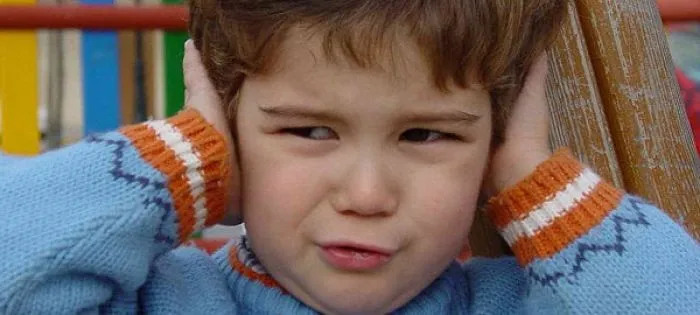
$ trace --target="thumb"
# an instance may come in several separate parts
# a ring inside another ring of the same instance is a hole
[[[511,115],[508,122],[506,132],[506,138],[515,139],[522,139],[525,137],[548,138],[549,122],[549,108],[546,93],[546,82],[548,70],[547,59],[546,53],[542,53],[536,60],[530,68],[523,87],[512,109]]]
[[[186,99],[188,103],[192,98],[196,98],[196,95],[203,95],[212,96],[217,95],[214,88],[209,79],[205,68],[201,60],[201,56],[199,52],[195,47],[193,41],[190,39],[185,42],[185,46],[183,62],[184,81],[186,92]]]
[[[516,103],[519,104],[526,103],[524,104],[536,103],[540,104],[546,102],[546,82],[548,70],[547,57],[547,53],[542,53],[531,66],[526,77],[524,85]]]

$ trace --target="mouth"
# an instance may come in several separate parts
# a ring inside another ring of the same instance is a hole
[[[394,251],[376,246],[346,242],[338,242],[334,243],[327,243],[320,246],[322,258],[330,265],[337,269],[345,271],[370,271],[378,269],[388,263],[394,255]]]

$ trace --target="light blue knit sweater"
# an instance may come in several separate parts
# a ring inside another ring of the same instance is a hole
[[[202,226],[215,223],[224,211],[221,197],[226,188],[227,158],[221,137],[194,112],[189,110],[167,121],[156,121],[89,138],[71,147],[24,160],[4,160],[0,167],[0,241],[0,314],[315,314],[313,310],[283,291],[258,264],[245,239],[235,240],[212,256],[194,248],[178,246]],[[473,259],[463,265],[453,264],[433,284],[395,313],[400,314],[509,314],[526,313],[549,314],[698,314],[700,310],[700,246],[659,209],[637,198],[620,193],[564,153],[558,153],[521,184],[503,194],[492,203],[491,217],[513,248],[517,258]]]

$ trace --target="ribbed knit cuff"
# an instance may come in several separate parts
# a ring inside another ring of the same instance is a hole
[[[568,246],[574,241],[602,222],[605,217],[620,203],[623,193],[603,180],[591,170],[586,168],[573,157],[567,149],[560,149],[551,158],[539,165],[533,173],[516,185],[504,191],[489,201],[488,214],[516,255],[520,264],[524,266],[536,259],[547,259]]]
[[[184,242],[194,233],[219,221],[225,213],[226,197],[229,192],[231,171],[230,156],[223,137],[207,122],[200,115],[195,109],[188,109],[166,120],[157,120],[122,128],[120,132],[129,138],[144,160],[163,173],[166,178],[167,187],[171,195],[178,218],[179,228],[179,242]]]

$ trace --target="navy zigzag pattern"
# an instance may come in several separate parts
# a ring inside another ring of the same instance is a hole
[[[88,143],[102,144],[115,147],[112,151],[113,157],[111,161],[112,167],[109,172],[115,180],[123,180],[129,183],[138,183],[142,189],[151,186],[158,190],[163,190],[166,186],[164,182],[152,179],[127,172],[123,168],[123,163],[124,151],[130,143],[124,140],[118,140],[104,139],[97,135],[90,135],[84,140]],[[163,212],[158,230],[154,238],[157,243],[165,243],[169,245],[175,245],[175,240],[162,231],[168,216],[173,214],[171,202],[152,196],[144,199],[142,203],[145,208],[150,208],[153,204],[158,209]],[[177,223],[177,216],[174,221]]]
[[[555,285],[563,278],[569,279],[584,271],[584,263],[588,260],[587,255],[603,252],[607,253],[614,252],[622,256],[626,250],[624,243],[626,242],[624,235],[625,227],[635,226],[636,227],[643,226],[647,227],[650,226],[645,214],[641,210],[640,205],[646,205],[650,203],[637,197],[629,197],[630,208],[633,210],[636,217],[632,219],[624,218],[617,215],[610,216],[614,224],[614,240],[610,243],[602,244],[579,242],[576,245],[577,251],[573,263],[569,264],[571,268],[568,272],[539,273],[531,267],[528,267],[528,275],[531,280],[543,286],[551,287]],[[574,281],[568,280],[571,285]]]

